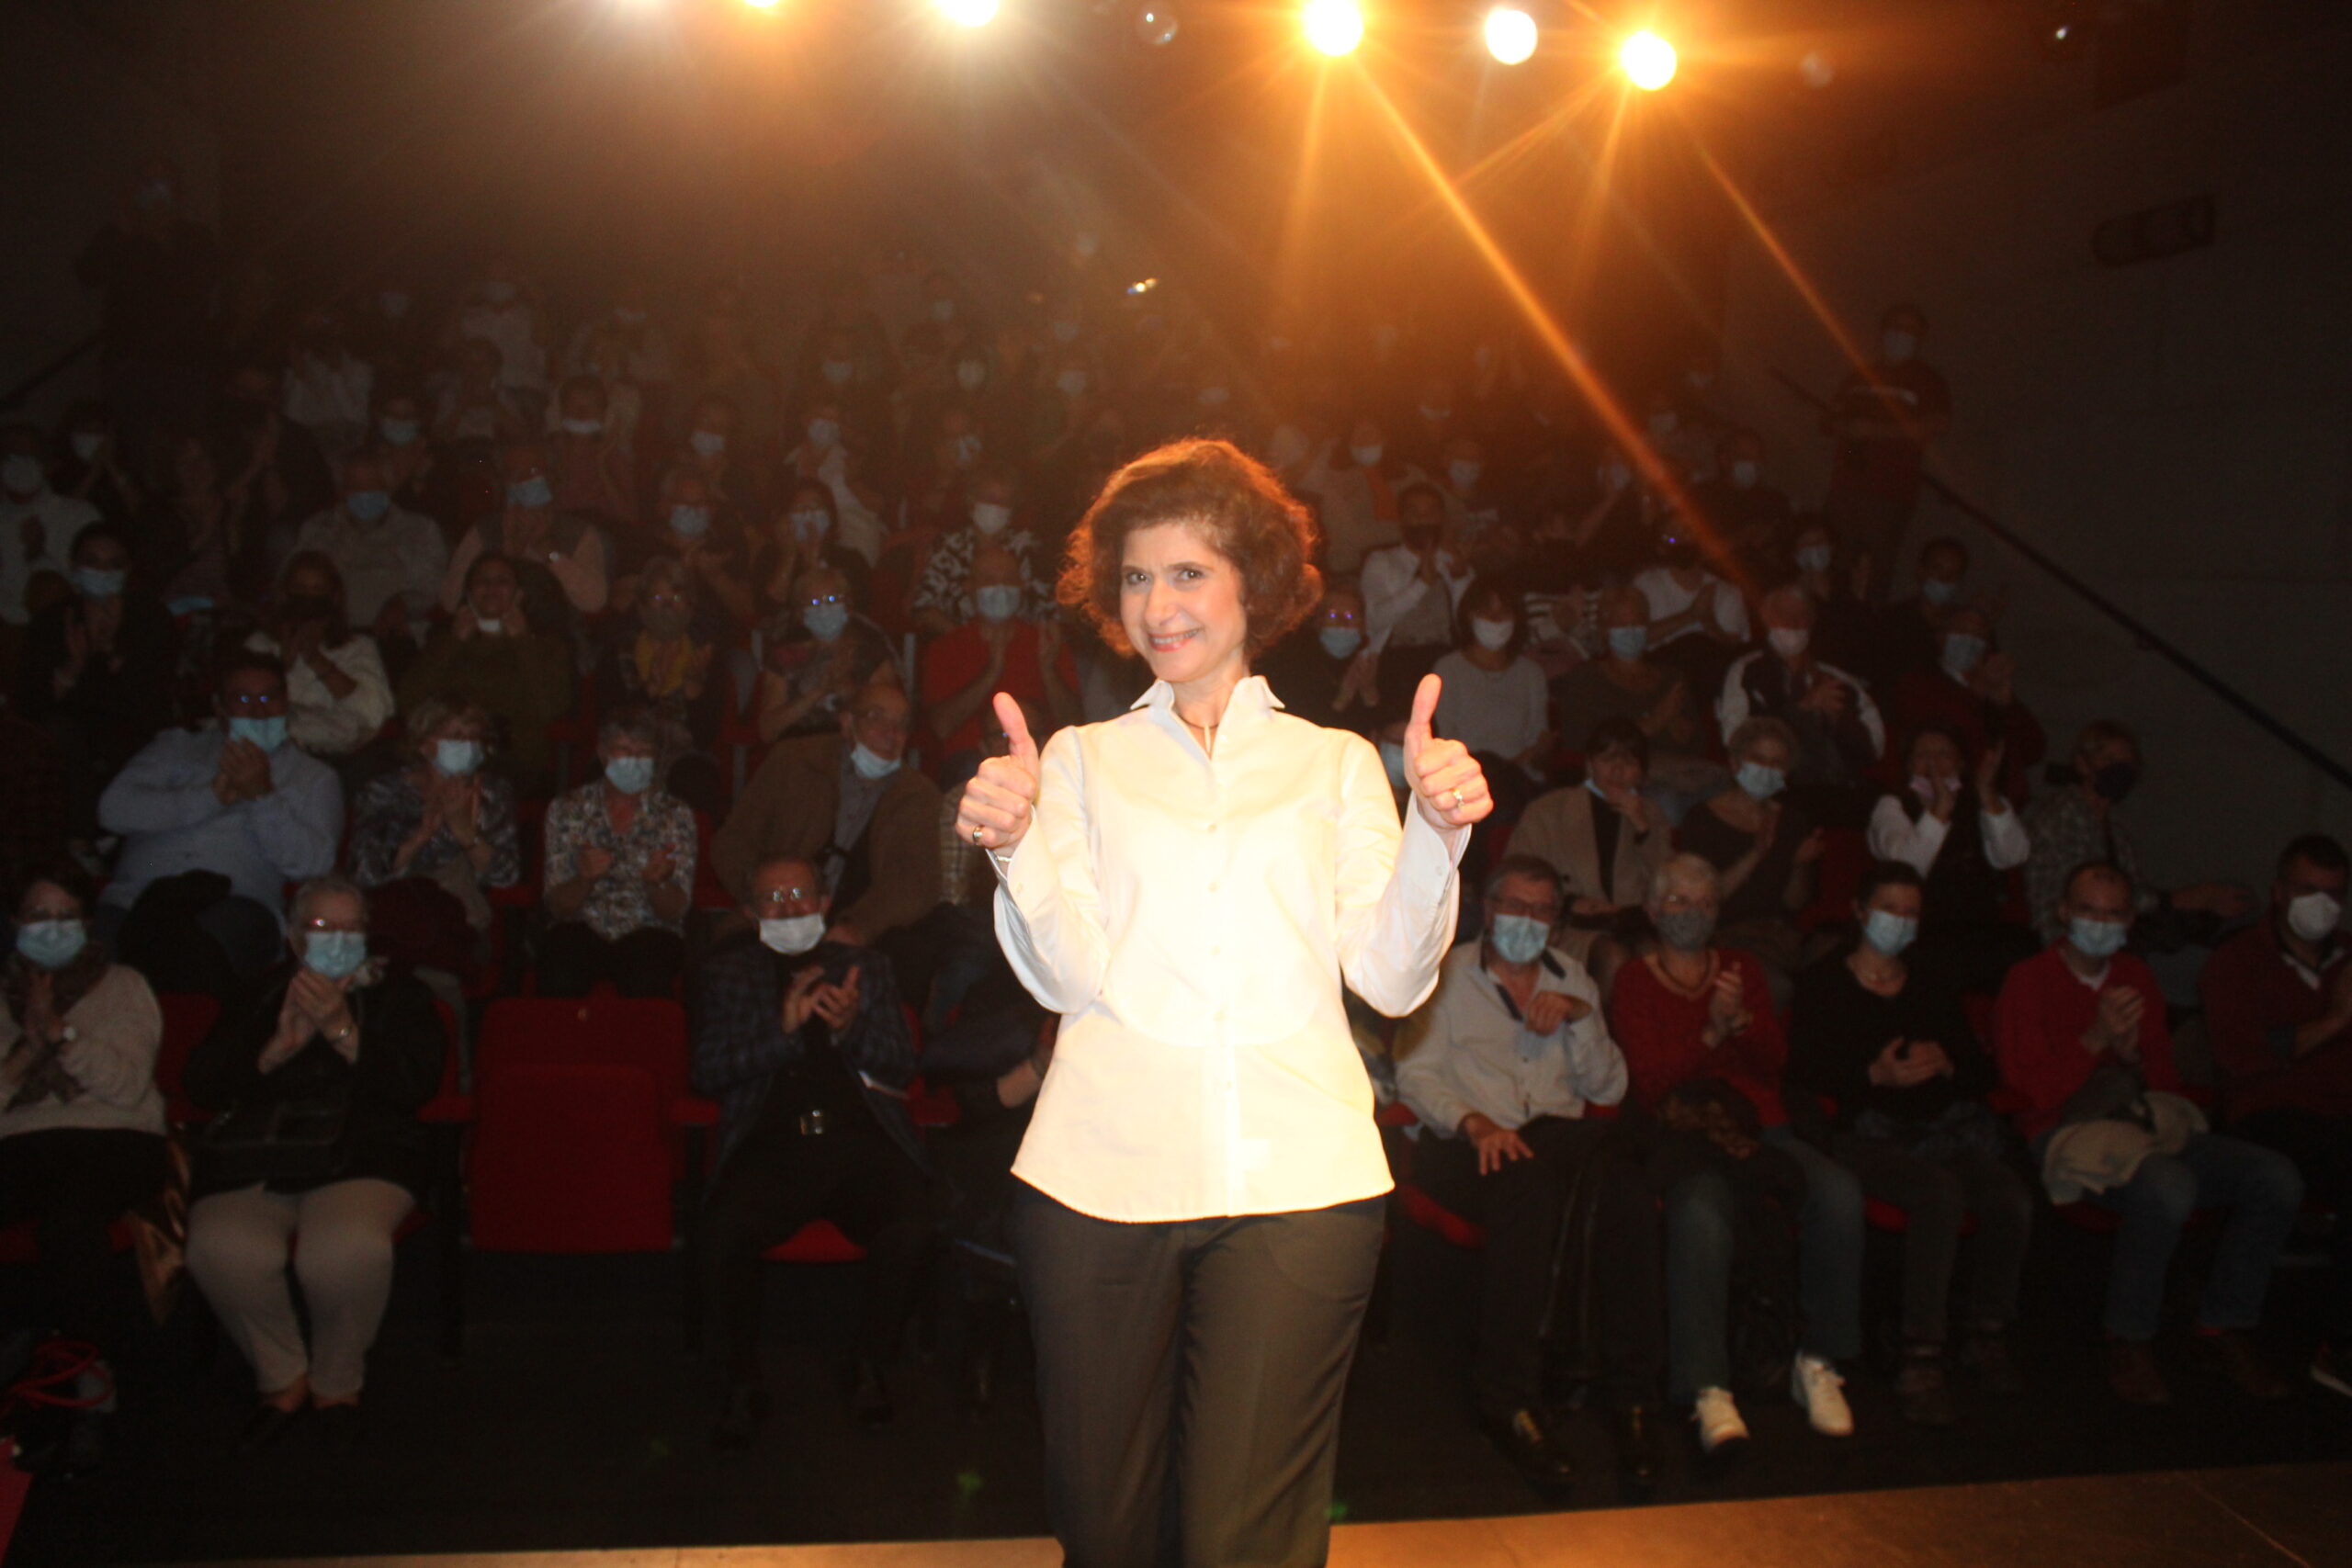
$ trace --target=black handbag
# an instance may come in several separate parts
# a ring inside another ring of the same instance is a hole
[[[347,1087],[238,1105],[203,1128],[200,1144],[200,1172],[206,1187],[234,1190],[255,1185],[303,1189],[329,1182],[341,1172],[351,1105]]]

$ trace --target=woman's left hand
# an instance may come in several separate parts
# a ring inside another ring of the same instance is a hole
[[[1433,673],[1424,676],[1418,689],[1403,740],[1406,773],[1417,807],[1431,826],[1442,829],[1467,828],[1485,818],[1494,807],[1481,766],[1460,740],[1434,739],[1430,724],[1442,689],[1442,679]]]

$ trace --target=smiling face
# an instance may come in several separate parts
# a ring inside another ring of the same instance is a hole
[[[1120,614],[1123,629],[1158,678],[1178,686],[1218,682],[1246,672],[1247,618],[1240,571],[1197,524],[1181,520],[1134,530],[1125,540],[1120,583]]]

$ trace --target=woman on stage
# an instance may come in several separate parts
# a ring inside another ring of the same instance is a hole
[[[1341,1010],[1341,982],[1387,1014],[1404,1015],[1431,992],[1453,931],[1460,851],[1492,803],[1479,766],[1458,742],[1430,738],[1438,679],[1417,691],[1404,749],[1413,800],[1402,827],[1380,758],[1363,738],[1288,716],[1250,663],[1318,603],[1311,521],[1267,469],[1224,441],[1182,441],[1145,456],[1114,474],[1072,537],[1058,595],[1148,662],[1157,681],[1125,716],[1056,733],[1041,758],[1015,703],[995,698],[1012,750],[984,763],[963,797],[957,829],[989,852],[1001,880],[995,921],[1007,955],[1034,997],[1065,1020],[1020,1157],[1013,1233],[1038,1354],[1051,1516],[1070,1568],[1319,1564],[1325,1560],[1341,1393],[1377,1258],[1389,1176],[1372,1117],[1373,1097]]]

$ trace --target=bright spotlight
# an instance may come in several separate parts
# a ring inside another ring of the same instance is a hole
[[[1528,61],[1535,50],[1538,35],[1537,24],[1529,13],[1513,5],[1498,5],[1487,15],[1484,29],[1486,44],[1494,59],[1509,66]]]
[[[999,8],[998,0],[936,0],[939,10],[949,20],[960,26],[976,28],[994,19]]]
[[[774,8],[779,0],[745,0],[746,4],[756,9],[765,10]]]
[[[1677,73],[1678,58],[1672,46],[1654,32],[1643,30],[1628,38],[1621,47],[1619,57],[1620,65],[1634,85],[1645,90],[1655,91],[1666,85]]]
[[[1327,56],[1344,56],[1357,48],[1364,33],[1363,18],[1355,0],[1307,0],[1301,13],[1302,27],[1311,46]]]

